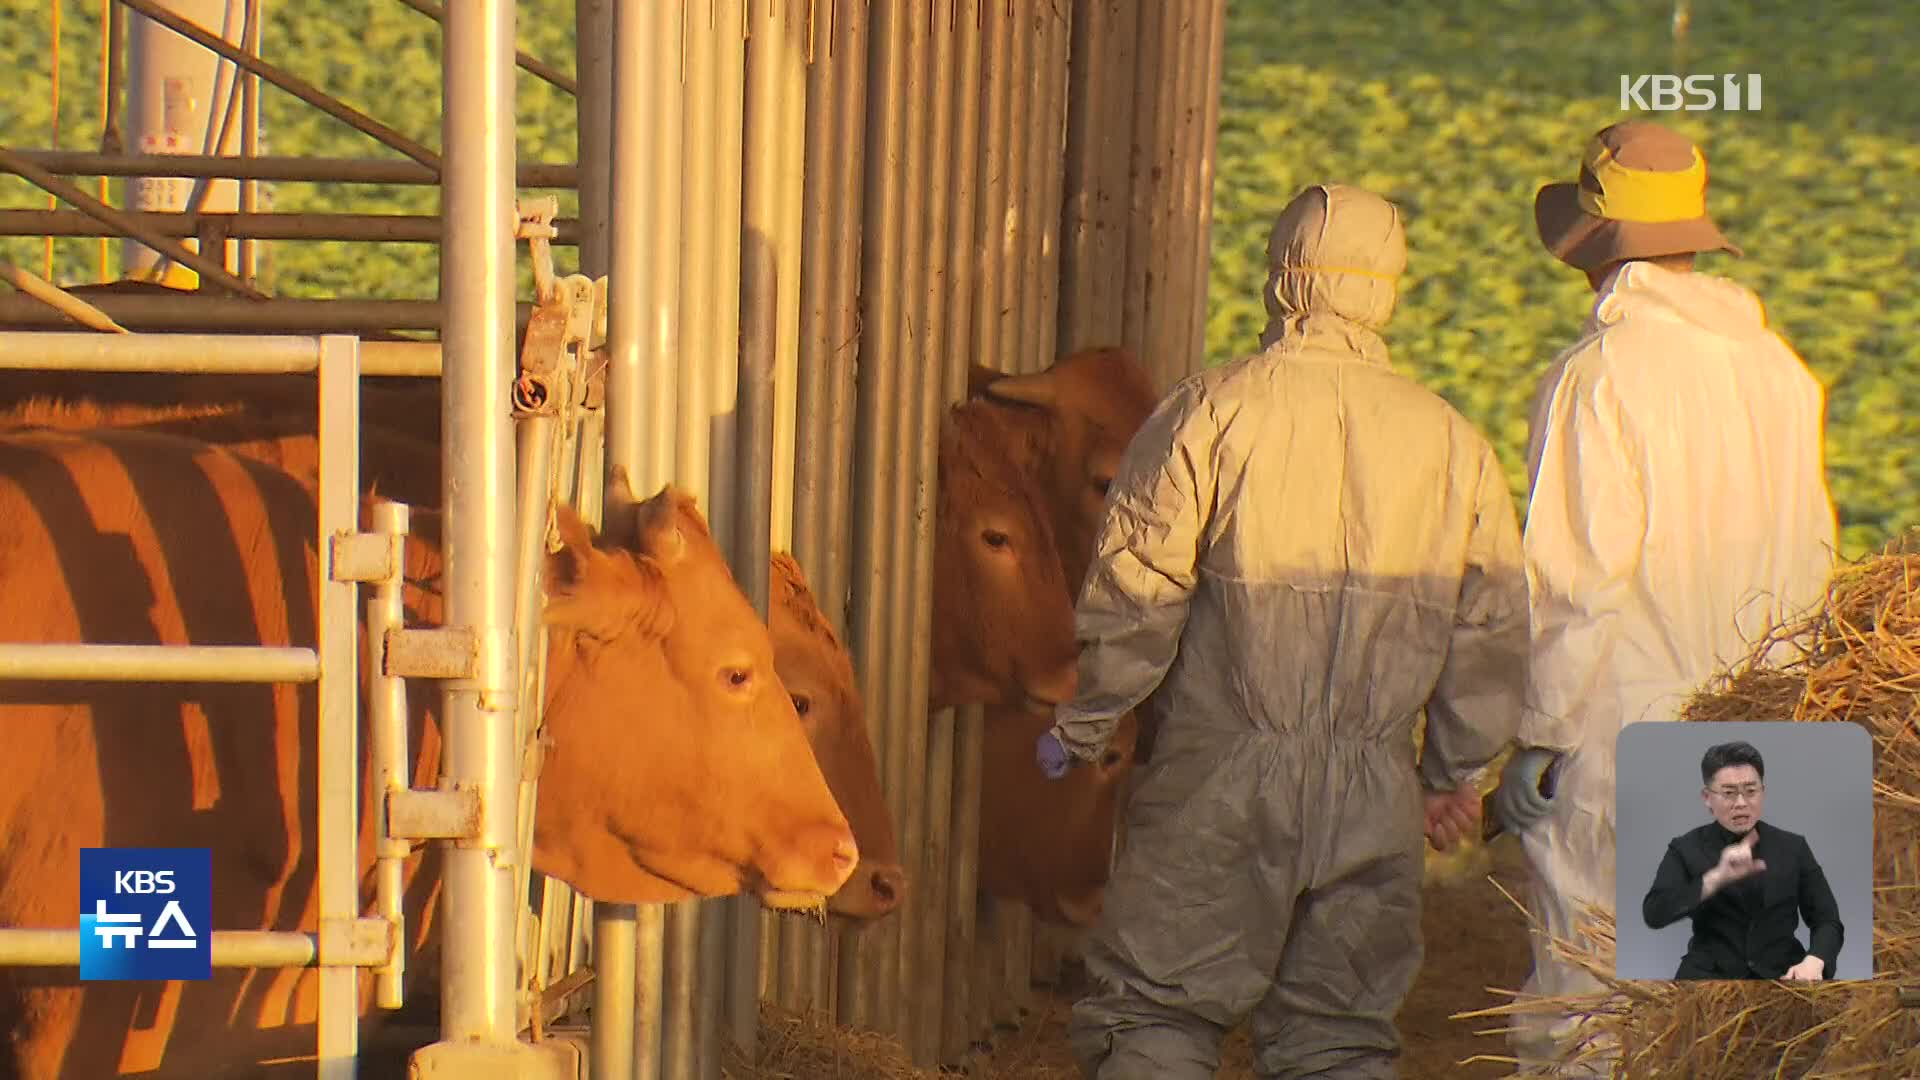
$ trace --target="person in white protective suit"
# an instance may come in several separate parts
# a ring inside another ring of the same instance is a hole
[[[1203,1080],[1214,1076],[1224,1033],[1249,1017],[1261,1076],[1371,1078],[1396,1076],[1396,1015],[1421,965],[1422,831],[1446,844],[1479,814],[1478,779],[1517,731],[1526,640],[1526,602],[1517,513],[1507,478],[1486,438],[1443,399],[1393,370],[1383,337],[1406,260],[1402,215],[1389,201],[1353,186],[1310,186],[1282,211],[1270,237],[1264,351],[1189,377],[1172,390],[1130,443],[1114,481],[1076,621],[1082,648],[1078,690],[1035,749],[1048,776],[1099,758],[1120,717],[1153,695],[1161,732],[1125,812],[1127,833],[1084,956],[1095,987],[1074,1009],[1069,1036],[1087,1074],[1102,1080]],[[1416,761],[1415,722],[1426,709],[1424,752]]]
[[[1636,121],[1609,126],[1590,141],[1576,182],[1547,185],[1535,197],[1536,224],[1545,248],[1587,277],[1597,296],[1581,338],[1553,362],[1534,401],[1529,442],[1530,502],[1524,537],[1532,623],[1526,716],[1492,802],[1501,824],[1519,835],[1535,877],[1528,906],[1554,937],[1576,942],[1583,902],[1611,912],[1615,903],[1615,746],[1624,724],[1676,719],[1688,695],[1751,651],[1770,626],[1821,601],[1832,567],[1837,527],[1822,467],[1824,389],[1783,339],[1767,327],[1759,299],[1743,285],[1691,271],[1695,254],[1718,250],[1741,255],[1706,214],[1706,159],[1690,140],[1656,123]],[[1525,1074],[1606,1076],[1619,1052],[1584,1027],[1578,1010],[1516,1016],[1511,1042]],[[1556,997],[1602,990],[1589,974],[1557,957],[1536,933],[1527,993]]]

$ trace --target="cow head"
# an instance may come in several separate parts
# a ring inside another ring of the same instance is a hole
[[[777,673],[769,632],[737,585],[692,498],[669,486],[637,506],[618,471],[606,498],[610,536],[596,537],[568,508],[558,508],[562,548],[548,558],[549,673],[544,715],[546,747],[536,820],[535,867],[601,902],[658,902],[752,890],[768,907],[816,909],[847,881],[860,857],[854,837],[816,762],[793,704]]]
[[[978,703],[1025,706],[1050,716],[1056,704],[1070,699],[1077,681],[1077,645],[1074,637],[1073,604],[1036,483],[1017,464],[1008,442],[1019,434],[990,403],[974,401],[952,407],[940,432],[932,628],[932,708]]]
[[[1049,420],[1048,445],[1038,464],[1044,477],[1067,579],[1076,587],[1084,580],[1104,513],[1107,492],[1127,445],[1159,404],[1150,376],[1127,351],[1115,348],[1082,350],[1062,358],[1044,372],[987,379],[982,371],[970,376],[970,388],[992,400],[1019,404],[1042,410]]]
[[[877,919],[895,909],[903,900],[908,881],[899,861],[894,825],[882,788],[852,660],[819,607],[797,561],[786,553],[773,555],[769,623],[776,666],[833,795],[849,819],[860,850],[860,863],[848,881],[829,898],[828,912],[859,920]]]
[[[1024,902],[1039,919],[1086,928],[1099,920],[1112,860],[1119,793],[1133,767],[1137,726],[1133,713],[1124,714],[1100,760],[1074,769],[1057,782],[1046,779],[1034,761],[1033,746],[1051,722],[1024,712],[996,710],[988,712],[984,726],[979,861],[980,889],[989,895]]]

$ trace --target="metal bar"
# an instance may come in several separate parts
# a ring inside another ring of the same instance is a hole
[[[312,374],[320,368],[320,344],[316,337],[281,335],[236,335],[142,334],[111,336],[80,332],[0,331],[0,370],[56,370],[106,372],[167,372],[193,374]],[[429,342],[380,342],[360,344],[360,374],[396,377],[437,376],[441,370],[441,345]]]
[[[649,18],[644,24],[638,12],[625,22],[636,27],[632,35],[622,30],[619,57],[645,58],[646,68],[629,81],[616,60],[616,76],[622,91],[616,103],[615,164],[616,203],[630,200],[637,214],[634,258],[641,260],[637,279],[643,284],[635,305],[642,318],[640,365],[645,378],[645,445],[634,444],[640,460],[628,465],[650,493],[681,473],[677,433],[681,425],[679,402],[683,350],[694,342],[683,300],[688,284],[681,266],[686,229],[682,203],[686,167],[683,131],[688,89],[684,79],[682,39],[687,12],[684,0],[661,0],[645,5]],[[663,1001],[656,986],[649,1000]]]
[[[306,334],[336,332],[366,334],[406,330],[439,330],[445,322],[446,307],[438,301],[345,299],[327,300],[287,299],[248,300],[182,292],[175,295],[93,293],[87,299],[116,321],[141,334],[191,330],[239,337],[262,332],[283,333],[295,329]],[[0,296],[0,327],[71,329],[72,323],[45,308],[39,301],[15,295]],[[517,304],[516,325],[524,329],[531,312],[531,304]],[[392,343],[366,342],[363,348],[375,348]],[[98,340],[108,340],[94,333],[86,336]]]
[[[647,316],[643,262],[647,232],[653,224],[635,189],[647,179],[647,109],[638,92],[652,76],[641,49],[652,23],[646,0],[614,0],[604,16],[597,0],[576,0],[580,78],[590,86],[610,85],[605,101],[592,92],[580,95],[580,218],[608,217],[605,253],[582,247],[582,259],[604,258],[607,271],[607,465],[623,465],[642,496],[657,490],[651,469],[642,469],[641,434],[644,408],[640,349]],[[626,1080],[652,1072],[660,1053],[653,1026],[641,1030],[637,1015],[637,908],[631,903],[594,903],[593,910],[593,1038],[589,1060],[590,1080]],[[603,25],[612,39],[606,50],[588,43],[594,25]]]
[[[779,12],[770,8],[748,14],[744,75],[744,127],[737,175],[741,176],[738,254],[738,492],[740,507],[735,556],[737,580],[764,622],[769,617],[771,553],[774,545],[776,491],[791,489],[791,465],[783,484],[776,473],[776,378],[782,343],[792,341],[790,313],[784,310],[782,266],[793,246],[783,234],[788,202],[799,193],[798,175],[790,176],[786,120],[791,96],[805,91],[790,84],[789,54],[796,51]],[[726,991],[727,1039],[750,1061],[756,1049],[763,946],[777,944],[778,924],[749,894],[730,898],[730,935]]]
[[[231,683],[305,683],[319,680],[320,660],[313,649],[251,646],[180,646],[104,644],[6,644],[0,644],[0,680]]]
[[[1033,220],[1040,234],[1034,258],[1039,284],[1037,310],[1032,316],[1039,321],[1039,364],[1050,365],[1058,355],[1061,270],[1060,250],[1068,89],[1068,67],[1070,60],[1072,6],[1068,4],[1042,10],[1040,17],[1048,25],[1044,108],[1039,112],[1037,156],[1041,166],[1041,191]]]
[[[225,178],[259,181],[409,185],[439,185],[439,171],[410,160],[387,159],[268,156],[241,155],[137,154],[15,149],[14,154],[51,174],[73,176]],[[519,188],[574,188],[583,166],[561,162],[517,164],[516,183]]]
[[[448,362],[443,378],[444,512],[448,542],[446,625],[471,629],[480,644],[474,677],[445,683],[443,783],[475,785],[481,792],[482,820],[477,842],[443,848],[445,904],[441,1045],[466,1049],[511,1043],[514,1038],[513,877],[524,854],[517,849],[515,813],[520,758],[513,744],[517,716],[512,646],[513,459],[507,394],[515,373],[511,316],[515,285],[513,162],[513,0],[471,0],[450,10],[445,29],[444,55],[462,59],[443,66],[443,131],[448,160],[441,211],[449,224],[441,272],[448,319],[443,340]]]
[[[614,111],[614,0],[575,0],[576,66],[584,92],[576,92],[576,179],[579,195],[579,218],[585,225],[578,254],[580,271],[595,279],[608,274],[608,250],[612,140],[611,122]],[[522,178],[517,186],[530,186]]]
[[[910,206],[905,273],[898,282],[906,312],[899,361],[908,364],[901,403],[903,433],[909,437],[910,479],[903,485],[900,518],[907,556],[899,561],[898,612],[902,634],[893,652],[896,671],[895,747],[901,815],[896,818],[902,866],[910,881],[921,882],[935,838],[926,831],[930,719],[927,710],[929,684],[933,523],[937,505],[938,422],[944,406],[947,296],[954,286],[946,267],[952,177],[950,88],[953,76],[955,31],[921,15],[909,21],[909,100],[921,103],[907,111],[907,168],[904,180],[917,206]],[[931,985],[923,972],[923,942],[933,909],[923,904],[907,909],[895,918],[898,986]],[[922,1039],[923,1016],[937,1009],[940,998],[921,994],[896,995],[893,1029],[916,1064],[929,1065],[931,1048]]]
[[[516,49],[514,55],[516,65],[559,89],[571,94],[578,94],[578,88],[574,80],[552,66],[523,51]],[[400,0],[404,4],[444,25],[446,9],[427,0]]]
[[[666,1041],[664,997],[666,992],[666,907],[657,903],[640,906],[636,921],[633,987],[633,1032],[636,1054],[631,1074],[632,1080],[658,1080],[663,1074],[664,1048]]]
[[[1199,202],[1196,212],[1195,272],[1198,289],[1190,371],[1199,371],[1207,363],[1207,297],[1210,291],[1211,267],[1211,232],[1214,187],[1221,108],[1225,27],[1227,15],[1226,0],[1209,0],[1209,41],[1206,80],[1203,87],[1204,101],[1203,141],[1196,167],[1199,171]]]
[[[978,900],[977,886],[984,712],[981,706],[971,705],[955,710],[952,798],[946,938],[946,1012],[941,1045],[943,1061],[957,1062],[974,1040],[972,996],[976,981],[973,976],[976,959]]]
[[[1119,339],[1119,278],[1124,274],[1126,165],[1131,95],[1125,91],[1130,79],[1138,20],[1135,9],[1116,0],[1075,0],[1072,17],[1060,251],[1060,296],[1056,352],[1066,353]]]
[[[232,238],[279,240],[442,243],[443,221],[436,215],[401,215],[361,214],[116,211],[119,216],[155,237],[193,238],[209,227],[219,228]],[[0,209],[0,235],[25,236],[121,236],[125,226],[106,222],[94,215],[77,211]],[[579,244],[585,234],[578,220],[563,218],[554,221],[556,233],[549,243],[564,245]]]
[[[337,946],[328,928],[351,925],[359,913],[359,837],[358,656],[359,633],[356,583],[332,567],[333,538],[357,532],[360,493],[359,476],[360,392],[356,338],[332,335],[320,338],[318,439],[319,463],[317,550],[327,555],[319,592],[317,822],[319,837],[317,879],[321,953],[328,958]],[[319,975],[318,1071],[325,1078],[353,1077],[358,1046],[358,974],[350,967],[327,967]]]
[[[226,271],[220,262],[190,250],[147,228],[128,215],[88,195],[77,187],[21,158],[5,147],[0,147],[0,166],[69,203],[88,215],[111,226],[123,235],[132,237],[178,262],[193,269],[205,278],[243,295],[265,300],[265,295]]]
[[[258,156],[259,110],[259,75],[246,71],[242,76],[241,154],[243,159],[254,159]],[[265,0],[247,0],[249,15],[244,25],[241,47],[251,55],[260,56]],[[242,238],[239,247],[240,277],[251,282],[257,274],[258,246],[253,238]],[[239,208],[242,213],[255,213],[258,207],[258,180],[245,179],[241,186]]]
[[[172,13],[152,0],[115,0],[156,23],[218,54],[242,68],[402,154],[437,171],[442,167],[441,156],[277,67],[249,54],[201,27]],[[452,47],[450,26],[443,56],[461,56]],[[458,99],[442,98],[449,103]]]
[[[514,661],[519,702],[513,746],[521,761],[515,820],[517,850],[532,853],[542,750],[531,729],[542,711],[545,632],[542,620],[549,510],[561,493],[554,490],[554,465],[563,426],[558,415],[540,414],[519,417],[513,430],[517,443],[517,508],[514,563],[514,626],[518,648]],[[516,871],[513,909],[516,921],[515,943],[532,951],[520,959],[517,970],[524,973],[517,988],[515,1032],[525,1029],[533,1013],[543,1008],[537,989],[551,985],[540,976],[543,965],[542,929],[529,902],[533,874],[529,860]],[[551,375],[564,390],[561,400],[572,403],[578,372],[573,352],[563,354],[564,369]]]
[[[212,965],[217,968],[299,968],[320,966],[319,933],[295,931],[214,931],[211,938]],[[80,958],[81,931],[77,929],[44,929],[0,928],[0,967],[49,967],[78,966]],[[344,952],[329,951],[327,963],[347,967],[322,967],[322,971],[339,970],[352,977],[356,968],[375,968],[387,961],[387,946],[376,926],[347,936],[352,945]],[[379,920],[359,920],[378,924]]]
[[[382,806],[410,788],[407,692],[405,679],[386,674],[383,654],[388,630],[404,627],[404,555],[406,534],[410,526],[410,507],[384,499],[372,507],[371,529],[390,543],[390,572],[367,601],[366,635],[369,651],[368,692],[371,785],[381,796],[375,807]],[[386,812],[374,813],[377,911],[396,929],[387,963],[376,971],[376,1003],[387,1010],[403,1006],[406,959],[404,909],[404,862],[413,846],[406,838],[394,836]]]
[[[1164,45],[1172,71],[1163,78],[1160,131],[1162,186],[1157,198],[1159,218],[1152,247],[1154,280],[1161,285],[1160,295],[1152,299],[1151,355],[1160,360],[1165,385],[1176,382],[1189,371],[1193,360],[1186,349],[1201,283],[1193,278],[1189,200],[1198,200],[1192,165],[1200,144],[1199,122],[1204,111],[1197,108],[1196,87],[1203,76],[1206,60],[1201,24],[1207,5],[1190,3],[1171,16],[1172,24]]]
[[[1127,88],[1133,102],[1129,140],[1128,174],[1130,178],[1126,208],[1126,264],[1124,289],[1119,307],[1123,314],[1120,344],[1142,360],[1160,392],[1168,389],[1157,358],[1151,352],[1151,327],[1146,325],[1151,289],[1152,208],[1159,192],[1152,175],[1158,163],[1158,90],[1167,19],[1172,15],[1167,4],[1143,4],[1137,9],[1137,50]]]
[[[595,973],[592,1002],[592,1041],[590,1059],[590,1080],[628,1080],[635,1075],[635,921],[636,905],[627,904],[594,903],[593,962]]]
[[[845,641],[850,522],[847,502],[855,426],[852,405],[858,324],[857,295],[862,238],[864,129],[861,120],[865,65],[864,4],[838,14],[804,74],[806,79],[798,311],[793,554],[804,570],[835,633]],[[824,926],[789,921],[782,927],[776,1000],[791,1009],[834,1011],[830,934]]]
[[[98,331],[123,334],[129,332],[94,306],[51,283],[5,260],[0,260],[0,276],[22,293],[40,301],[52,309],[80,323]]]
[[[858,344],[852,611],[850,642],[869,714],[876,717],[874,747],[891,813],[898,819],[899,783],[891,768],[892,659],[898,631],[893,618],[894,568],[900,564],[897,492],[903,488],[907,462],[901,461],[899,418],[902,324],[900,281],[905,237],[905,185],[896,179],[904,166],[902,130],[906,107],[906,52],[902,43],[912,16],[892,1],[869,6],[871,40],[866,90],[865,229],[868,234],[861,265],[862,329]],[[888,1030],[891,996],[882,989],[896,986],[897,930],[889,924],[867,934],[844,936],[841,941],[839,1023],[861,1029]]]
[[[663,914],[663,947],[659,1036],[660,1060],[658,1075],[669,1080],[692,1080],[696,1077],[697,1029],[693,1008],[697,995],[697,981],[701,952],[701,901],[689,900],[666,905]]]

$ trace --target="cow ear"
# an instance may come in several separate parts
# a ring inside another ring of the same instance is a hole
[[[1050,409],[1056,402],[1054,381],[1049,371],[1024,375],[1010,375],[994,380],[986,389],[987,396],[999,400],[1027,404]]]
[[[675,565],[686,555],[688,544],[678,519],[679,493],[670,485],[634,509],[633,548],[662,566]]]

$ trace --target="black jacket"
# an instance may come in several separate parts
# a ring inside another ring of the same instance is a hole
[[[1753,856],[1766,864],[1763,871],[1720,889],[1702,905],[1700,898],[1703,875],[1717,864],[1722,850],[1740,838],[1714,821],[1672,839],[1643,904],[1643,918],[1650,928],[1658,930],[1690,916],[1694,931],[1674,979],[1776,979],[1811,953],[1824,961],[1823,979],[1833,979],[1845,932],[1835,898],[1804,837],[1760,821]],[[1801,918],[1810,929],[1810,945],[1804,948],[1795,935]]]

